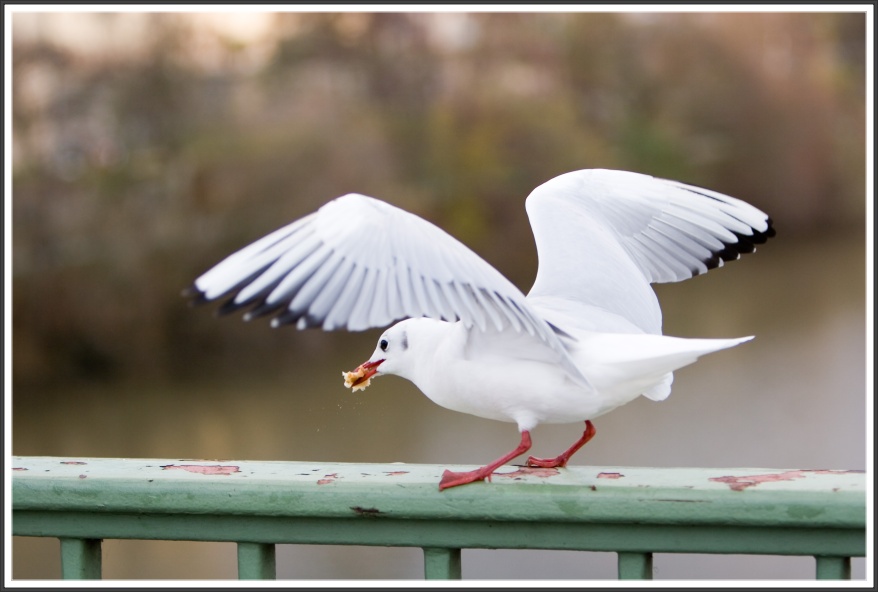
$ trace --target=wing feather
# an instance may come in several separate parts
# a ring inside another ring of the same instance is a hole
[[[346,259],[341,258],[331,277],[320,292],[314,299],[314,301],[310,308],[310,311],[314,318],[324,318],[324,328],[331,329],[329,314],[333,306],[339,299],[345,286],[348,284],[354,269],[353,263]]]
[[[561,301],[580,304],[594,317],[596,311],[606,312],[606,324],[602,325],[599,318],[592,318],[593,326],[613,330],[629,323],[648,333],[661,333],[661,312],[650,283],[679,281],[701,274],[750,252],[774,234],[771,220],[765,213],[741,200],[713,191],[681,183],[623,171],[592,169],[568,173],[552,179],[535,189],[527,199],[526,206],[534,233],[540,262],[537,277],[528,297],[533,307],[546,318],[551,307],[570,311]]]
[[[388,298],[387,291],[386,271],[383,269],[376,269],[376,274],[375,287],[372,301],[368,307],[367,318],[367,323],[371,326],[381,326],[388,323],[392,320],[387,313],[387,302]]]
[[[338,329],[347,327],[349,320],[350,314],[354,306],[364,279],[366,270],[364,267],[354,264],[350,277],[324,320],[324,325],[331,329]],[[279,326],[280,322],[276,324]]]
[[[349,329],[354,331],[361,330],[369,329],[369,309],[374,300],[376,288],[377,276],[377,272],[376,268],[366,268],[362,286],[357,295],[356,300],[349,314]]]
[[[272,325],[295,324],[296,328],[321,327],[326,330],[340,329],[359,330],[381,326],[403,318],[425,316],[452,321],[460,320],[465,327],[485,331],[492,325],[497,331],[509,328],[532,336],[551,350],[575,381],[587,383],[555,332],[530,306],[522,293],[500,273],[457,240],[425,220],[383,202],[357,194],[349,194],[329,202],[318,211],[276,231],[233,254],[199,277],[187,293],[200,302],[230,297],[223,312],[246,309],[245,318],[273,314]]]

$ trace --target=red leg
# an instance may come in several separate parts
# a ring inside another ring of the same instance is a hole
[[[553,468],[566,466],[571,456],[590,440],[594,437],[596,431],[592,423],[588,419],[585,423],[586,428],[581,438],[574,443],[569,449],[553,459],[541,459],[530,456],[527,461],[527,466],[532,467]]]
[[[489,482],[492,472],[510,460],[522,454],[530,449],[532,444],[529,432],[525,429],[522,434],[520,443],[516,449],[493,462],[476,470],[465,472],[454,472],[447,470],[443,473],[439,486],[440,491],[447,488],[487,479]]]

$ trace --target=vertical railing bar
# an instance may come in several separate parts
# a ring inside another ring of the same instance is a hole
[[[61,571],[63,579],[77,580],[84,579],[102,579],[102,562],[101,539],[60,538]]]
[[[653,579],[653,554],[648,552],[618,552],[618,578],[621,580],[649,580]]]
[[[829,579],[834,579],[838,580],[851,579],[851,557],[845,557],[815,556],[816,564],[816,579],[824,580]]]
[[[237,542],[238,580],[271,580],[276,579],[276,548],[274,544],[243,542]]]
[[[425,579],[429,580],[440,579],[461,579],[461,549],[457,548],[449,548],[423,547],[424,559],[424,567]]]

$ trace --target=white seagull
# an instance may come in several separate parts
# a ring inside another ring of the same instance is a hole
[[[681,281],[740,257],[775,234],[769,216],[747,203],[711,190],[631,172],[590,168],[563,174],[537,187],[525,201],[540,261],[535,283],[526,296],[492,266],[441,229],[419,217],[371,197],[349,193],[236,252],[199,277],[186,293],[200,303],[228,297],[218,313],[249,309],[244,320],[274,313],[272,327],[294,323],[297,328],[364,330],[396,323],[382,334],[370,359],[346,375],[346,386],[365,389],[374,375],[393,374],[411,380],[429,399],[446,408],[490,419],[516,423],[521,435],[519,446],[495,461],[470,472],[443,472],[440,489],[488,479],[497,468],[531,448],[530,431],[540,423],[586,422],[584,434],[569,449],[552,459],[528,457],[527,466],[560,467],[595,434],[591,420],[642,395],[657,402],[669,396],[674,370],[692,363],[700,356],[753,339],[693,339],[662,336],[661,309],[650,283]]]

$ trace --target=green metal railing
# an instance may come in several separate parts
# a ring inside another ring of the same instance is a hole
[[[851,558],[866,555],[866,480],[863,472],[822,470],[605,468],[530,469],[504,466],[491,483],[476,483],[439,492],[437,484],[444,467],[429,465],[26,457],[12,457],[13,535],[60,538],[62,575],[66,579],[96,579],[101,577],[101,539],[148,539],[237,542],[239,579],[274,579],[276,543],[422,547],[426,579],[460,579],[462,548],[579,550],[617,552],[619,579],[651,579],[653,553],[723,553],[815,556],[817,579],[850,579]]]

